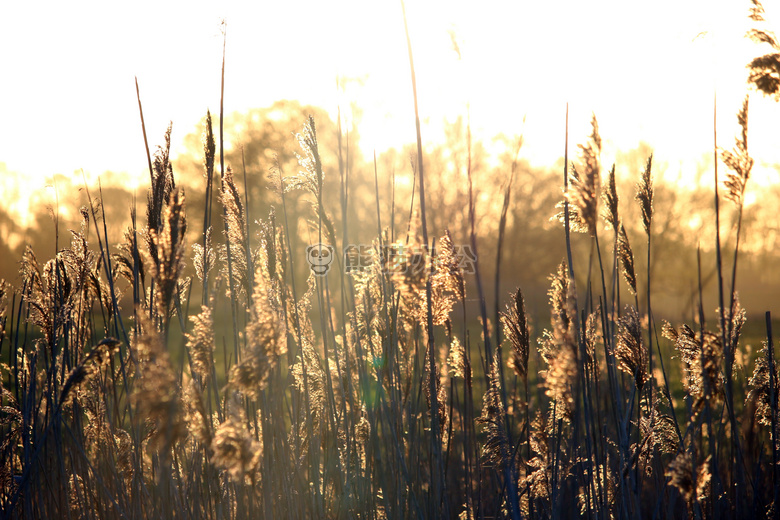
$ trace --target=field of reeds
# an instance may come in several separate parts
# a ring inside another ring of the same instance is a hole
[[[765,341],[759,353],[746,353],[741,336],[748,315],[739,303],[737,277],[744,196],[753,162],[748,152],[748,99],[737,114],[741,131],[732,150],[713,145],[714,245],[719,309],[704,308],[700,256],[696,313],[688,323],[657,320],[651,264],[655,235],[653,157],[649,155],[635,188],[635,200],[619,200],[615,169],[600,165],[601,140],[596,119],[575,160],[568,161],[568,121],[561,121],[561,147],[566,157],[559,181],[565,195],[556,210],[566,254],[549,278],[548,308],[528,308],[522,288],[505,289],[500,283],[502,251],[512,247],[504,235],[517,172],[506,171],[495,255],[480,256],[471,160],[467,164],[468,224],[465,236],[430,234],[420,120],[411,200],[388,202],[374,168],[374,239],[352,249],[348,230],[349,176],[342,149],[321,151],[315,118],[300,121],[298,173],[285,172],[279,163],[268,172],[276,208],[261,218],[250,217],[249,189],[238,165],[224,164],[221,112],[217,135],[208,115],[202,143],[204,205],[191,207],[172,167],[170,131],[154,154],[147,149],[150,177],[146,204],[133,202],[123,237],[108,233],[101,187],[86,187],[80,227],[55,240],[56,257],[42,262],[29,247],[20,262],[20,285],[0,284],[0,462],[0,508],[5,518],[464,518],[759,518],[780,516],[778,377],[769,311],[764,314]],[[620,215],[637,203],[643,233],[630,235]],[[719,229],[734,224],[737,243],[725,254]],[[339,171],[324,171],[322,153],[338,154]],[[401,231],[384,208],[405,208]],[[303,217],[288,207],[293,195],[307,203]],[[631,244],[641,244],[647,259],[636,258]],[[487,301],[488,284],[494,284],[495,304]],[[522,259],[503,267],[522,270]]]

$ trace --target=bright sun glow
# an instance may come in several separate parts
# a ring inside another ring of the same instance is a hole
[[[207,109],[218,113],[222,18],[227,21],[226,113],[266,106],[279,99],[295,99],[322,106],[335,116],[338,110],[358,125],[365,154],[415,141],[408,61],[400,4],[341,0],[332,2],[199,2],[175,3],[137,2],[124,8],[100,2],[51,3],[8,2],[0,9],[1,81],[0,160],[8,173],[3,181],[6,209],[22,213],[26,195],[42,189],[53,174],[96,175],[108,170],[126,175],[128,185],[143,185],[147,171],[133,77],[138,77],[151,146],[157,145],[169,120],[174,122],[173,145],[179,148],[183,135],[192,131]],[[747,90],[745,64],[762,50],[745,38],[749,2],[715,1],[632,3],[605,0],[596,2],[408,1],[407,9],[416,65],[424,141],[442,139],[443,122],[469,114],[475,137],[488,140],[498,133],[526,137],[521,155],[535,165],[550,166],[563,155],[564,105],[570,104],[570,143],[585,139],[591,112],[597,115],[605,142],[603,162],[610,165],[617,151],[648,143],[671,177],[690,184],[697,166],[712,148],[712,98],[717,90],[720,146],[731,147],[736,126],[735,114]],[[780,163],[779,134],[773,129],[780,118],[779,105],[754,93],[751,103],[751,153],[756,157],[755,182],[763,185],[779,180],[773,164]],[[24,183],[17,192],[11,179]]]

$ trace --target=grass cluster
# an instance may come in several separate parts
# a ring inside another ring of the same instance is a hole
[[[521,289],[512,292],[502,312],[497,297],[489,317],[477,240],[471,167],[467,165],[470,232],[463,238],[474,254],[467,267],[450,233],[429,237],[419,119],[417,125],[416,192],[408,202],[408,228],[397,236],[380,209],[379,171],[375,169],[376,235],[357,270],[339,251],[350,242],[347,214],[350,192],[348,161],[339,161],[339,194],[326,193],[316,123],[309,117],[299,135],[301,173],[286,175],[278,165],[271,171],[278,205],[266,218],[252,219],[245,182],[224,162],[222,129],[215,135],[208,115],[203,136],[205,207],[189,209],[170,162],[170,134],[149,160],[150,181],[144,223],[133,208],[121,243],[112,247],[98,192],[82,212],[82,225],[53,259],[40,263],[30,248],[21,261],[21,286],[0,285],[1,478],[0,503],[4,517],[43,518],[578,518],[750,518],[780,515],[778,380],[769,312],[763,349],[750,360],[741,349],[740,334],[747,318],[735,291],[739,241],[729,259],[720,254],[720,189],[735,206],[739,238],[744,194],[753,162],[747,147],[748,100],[737,114],[742,131],[732,151],[715,148],[715,245],[720,303],[709,330],[701,298],[693,321],[674,325],[654,319],[652,274],[639,272],[621,214],[613,165],[602,187],[601,141],[596,120],[576,162],[565,161],[560,217],[567,256],[550,278],[548,328],[533,332]],[[648,267],[653,253],[653,161],[650,155],[635,188],[644,230]],[[290,245],[313,238],[337,251],[325,277],[311,270],[305,282],[294,274],[307,262],[305,253]],[[296,237],[286,198],[297,189],[310,200],[309,237]],[[512,170],[504,187],[494,284],[498,296],[506,219],[516,175]],[[583,232],[592,252],[586,259],[573,257],[574,232]],[[196,244],[186,244],[192,213],[202,215]],[[718,177],[717,160],[729,167],[724,183]],[[673,363],[683,380],[669,381]],[[222,222],[211,222],[215,200]],[[342,211],[340,230],[330,212]],[[479,332],[467,325],[479,320]]]

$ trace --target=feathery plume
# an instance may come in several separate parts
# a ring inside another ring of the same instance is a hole
[[[772,414],[771,398],[772,392],[771,383],[773,379],[775,385],[774,392],[776,397],[780,391],[778,387],[778,381],[780,381],[780,371],[778,371],[777,366],[772,367],[770,363],[769,346],[766,340],[764,340],[759,354],[756,359],[754,369],[748,383],[750,389],[746,397],[746,402],[754,402],[756,407],[755,416],[758,423],[771,428],[772,422],[771,418]],[[775,373],[773,378],[771,373],[773,369]]]
[[[149,434],[151,446],[167,456],[175,442],[186,435],[186,429],[182,416],[182,405],[178,382],[167,351],[158,332],[148,319],[145,313],[136,313],[141,333],[131,342],[131,350],[138,363],[137,379],[131,399],[136,409],[136,416],[145,419],[150,428]]]
[[[184,420],[191,435],[204,446],[210,446],[212,439],[212,432],[211,417],[206,411],[202,394],[195,381],[184,373],[182,385],[183,393],[184,415]]]
[[[235,289],[239,294],[231,296],[230,291],[231,284],[227,284],[226,290],[228,298],[241,297],[251,294],[252,289],[248,270],[249,266],[247,260],[252,253],[246,249],[248,244],[245,211],[240,194],[236,186],[232,169],[228,166],[222,179],[220,200],[224,207],[225,211],[223,215],[227,224],[227,236],[225,240],[229,241],[233,275],[236,277],[237,285]],[[223,264],[223,273],[226,279],[229,275],[229,263],[226,258],[227,252],[226,246],[222,250],[222,255],[225,260]]]
[[[646,234],[650,235],[653,210],[653,197],[652,174],[652,160],[653,156],[651,153],[647,160],[646,166],[642,174],[641,180],[637,185],[637,192],[635,198],[640,204],[643,226],[645,230]]]
[[[448,229],[440,240],[438,248],[433,259],[433,271],[431,275],[431,293],[433,325],[442,325],[447,321],[456,299],[461,300],[465,298],[465,284],[462,272]]]
[[[324,420],[327,407],[326,392],[326,378],[322,364],[308,336],[302,336],[301,352],[296,363],[289,367],[296,387],[303,397],[308,389],[310,407],[308,411],[301,410],[301,414],[308,414],[311,422],[312,430],[317,433],[324,424]],[[302,456],[307,454],[311,440],[307,432],[306,419],[300,421],[298,431],[291,431],[291,437],[297,436],[297,442],[291,439],[291,445],[300,442]]]
[[[477,422],[484,425],[487,434],[487,438],[482,450],[484,459],[497,468],[505,467],[510,458],[510,443],[504,423],[505,411],[501,397],[499,372],[500,366],[498,359],[494,359],[490,369],[488,387],[483,397],[483,403],[481,416],[477,418]]]
[[[5,337],[5,326],[7,318],[7,295],[10,289],[10,285],[4,279],[0,279],[0,343],[1,345]]]
[[[608,182],[603,191],[602,197],[604,202],[604,206],[603,217],[613,230],[617,230],[620,224],[618,201],[618,196],[616,187],[615,170],[615,165],[613,164],[608,177]]]
[[[309,116],[305,124],[302,132],[296,135],[303,154],[296,153],[296,157],[303,170],[297,174],[286,177],[283,185],[285,193],[293,190],[300,189],[313,195],[312,205],[317,221],[313,223],[315,229],[319,228],[319,219],[322,220],[324,235],[331,243],[335,243],[335,229],[332,219],[324,209],[322,187],[325,180],[325,176],[318,146],[318,139],[314,117]]]
[[[578,373],[577,352],[569,345],[558,350],[550,359],[547,370],[540,373],[544,381],[545,389],[545,394],[555,402],[555,420],[563,420],[570,424],[574,411],[574,399],[573,390]]]
[[[692,459],[689,453],[681,451],[669,465],[666,472],[666,477],[670,479],[670,484],[678,489],[688,503],[691,501],[694,495],[694,480]]]
[[[275,310],[271,308],[263,283],[255,283],[255,290],[252,297],[251,319],[246,326],[246,335],[247,343],[240,363],[230,368],[230,386],[249,396],[258,397],[268,384],[268,378],[281,357],[287,350],[287,345],[284,340],[285,335],[283,322],[279,318]]]
[[[278,309],[273,305],[273,301],[269,294],[269,283],[261,266],[258,266],[255,276],[255,285],[252,297],[251,314],[250,319],[246,326],[246,345],[240,363],[232,367],[230,373],[230,384],[232,388],[239,390],[246,395],[257,397],[261,391],[265,389],[272,370],[286,350],[284,321],[280,318]]]
[[[635,463],[640,468],[644,468],[645,473],[649,478],[653,473],[653,457],[659,452],[663,454],[671,454],[678,451],[678,438],[673,417],[661,412],[654,406],[649,412],[641,417],[639,426],[641,434],[638,442],[632,443],[630,450],[632,454],[629,465],[624,470],[624,475]]]
[[[552,332],[545,330],[540,341],[540,353],[548,366],[548,370],[540,372],[548,396],[556,402],[554,419],[570,422],[574,409],[574,399],[572,391],[575,385],[578,372],[578,352],[575,329],[576,319],[576,294],[573,282],[569,279],[567,265],[563,261],[559,266],[557,273],[552,278],[550,297],[552,308]]]
[[[751,0],[753,5],[751,5],[749,18],[754,21],[761,22],[765,21],[764,17],[765,11],[762,4],[759,0]]]
[[[299,144],[304,154],[295,154],[303,170],[297,175],[292,176],[288,178],[289,182],[285,188],[286,192],[295,189],[302,189],[316,196],[319,203],[320,193],[320,187],[324,181],[324,174],[318,148],[318,141],[315,122],[313,117],[309,116],[303,128],[302,132],[296,135]]]
[[[530,345],[530,334],[526,316],[525,305],[521,289],[518,288],[513,299],[513,305],[506,305],[506,312],[502,312],[500,317],[501,321],[504,326],[504,335],[509,341],[512,350],[511,351],[508,363],[518,377],[523,378],[527,377],[528,360]]]
[[[158,259],[154,266],[157,280],[156,291],[156,303],[159,316],[166,317],[170,315],[173,297],[178,285],[180,275],[184,268],[185,239],[187,227],[187,223],[184,209],[185,203],[184,192],[177,190],[172,192],[166,204],[160,232],[152,231],[151,235],[158,254]]]
[[[622,273],[632,295],[637,295],[637,281],[634,263],[634,257],[626,231],[622,223],[619,226],[618,240],[617,245],[618,251],[618,255],[622,268]]]
[[[119,253],[112,255],[112,261],[115,267],[115,273],[125,278],[127,282],[132,284],[134,276],[134,251],[138,251],[136,236],[131,227],[126,227],[123,233],[123,242],[118,245]],[[138,267],[139,285],[144,286],[146,271],[142,255],[138,255]]]
[[[159,264],[157,246],[153,239],[153,232],[158,234],[162,223],[162,214],[172,192],[175,188],[172,165],[170,161],[170,148],[172,124],[169,124],[164,137],[165,143],[164,147],[159,147],[154,155],[151,176],[151,186],[147,198],[147,228],[144,234],[152,261],[155,265]]]
[[[90,350],[89,354],[71,371],[62,387],[59,399],[59,406],[65,406],[70,403],[76,390],[103,367],[106,365],[114,354],[119,351],[120,342],[114,338],[105,338]]]
[[[466,295],[465,283],[463,274],[451,237],[449,230],[447,229],[439,241],[438,253],[434,261],[434,273],[432,284],[435,287],[441,285],[444,291],[451,292],[460,300],[465,299]]]
[[[742,107],[738,113],[738,122],[741,129],[741,133],[735,140],[735,147],[733,151],[721,150],[721,157],[723,161],[729,169],[724,182],[726,189],[726,197],[731,200],[738,206],[742,205],[745,188],[751,172],[755,160],[748,154],[748,112],[749,96],[745,96]]]
[[[670,484],[677,488],[685,499],[689,509],[689,513],[692,517],[692,507],[695,500],[700,501],[706,499],[709,489],[709,483],[711,476],[708,469],[710,464],[711,455],[701,463],[697,469],[694,468],[692,457],[690,453],[681,451],[669,465],[666,472],[666,477],[670,479]]]
[[[663,336],[674,342],[674,346],[680,353],[685,376],[683,383],[686,390],[696,398],[695,404],[697,409],[703,405],[703,399],[707,396],[711,398],[719,396],[723,383],[720,373],[723,355],[723,349],[719,335],[705,330],[703,335],[699,332],[694,332],[688,325],[683,325],[676,331],[668,322],[664,322],[662,329]]]
[[[662,453],[667,454],[675,453],[678,448],[679,439],[677,435],[674,420],[670,415],[660,411],[654,406],[651,413],[641,418],[640,427],[642,434],[642,439],[646,439]],[[648,463],[653,450],[646,450],[645,454]]]
[[[766,24],[764,7],[759,0],[752,0],[750,19],[758,24],[748,31],[747,36],[755,42],[768,45],[770,49],[769,53],[754,58],[748,65],[749,73],[748,82],[753,85],[760,91],[766,95],[774,97],[776,100],[780,100],[780,44],[774,32],[760,28],[761,24]]]
[[[645,383],[649,380],[648,369],[647,352],[643,344],[640,318],[636,309],[632,306],[627,306],[625,314],[619,319],[618,326],[617,343],[615,351],[615,355],[618,361],[619,368],[633,377],[640,396]]]
[[[370,440],[371,429],[371,425],[366,416],[365,405],[361,407],[359,419],[354,426],[355,434],[355,438],[359,467],[364,470],[365,470],[367,463],[367,447]]]
[[[228,404],[228,418],[217,427],[211,443],[211,449],[213,453],[212,461],[216,467],[227,472],[233,481],[239,484],[247,483],[254,484],[255,473],[259,466],[262,456],[262,445],[254,439],[245,426],[247,422],[243,408],[235,397]]]
[[[205,240],[205,248],[203,245],[196,243],[192,244],[193,254],[193,262],[198,279],[202,281],[216,265],[216,253],[212,245],[212,228],[210,225],[206,231]]]
[[[55,258],[46,262],[42,271],[33,251],[28,245],[21,261],[20,271],[26,292],[23,297],[29,308],[29,314],[26,320],[40,328],[46,344],[53,347],[57,336],[61,331],[72,309],[72,303],[73,287],[67,273],[62,254],[58,254]]]
[[[537,499],[545,501],[549,500],[551,493],[551,488],[549,479],[552,474],[552,462],[548,459],[551,453],[549,439],[549,430],[546,415],[538,411],[534,419],[531,424],[530,444],[531,450],[535,455],[528,461],[528,465],[531,471],[524,479],[522,483],[522,488],[529,488],[533,499]]]
[[[214,327],[211,308],[207,306],[201,306],[201,313],[191,316],[190,319],[193,324],[192,332],[186,334],[187,340],[187,348],[190,354],[193,371],[204,385],[210,378],[215,348]]]
[[[262,264],[273,287],[275,287],[278,281],[278,277],[277,269],[285,264],[282,254],[283,250],[280,246],[280,237],[277,232],[275,210],[272,206],[267,219],[256,220],[255,223],[259,225],[260,249],[254,257],[262,257]]]
[[[560,262],[556,274],[551,277],[551,287],[549,293],[552,310],[551,321],[553,332],[553,337],[559,346],[565,344],[571,346],[576,344],[574,325],[578,317],[576,311],[576,293],[573,280],[569,278],[568,268],[565,262]]]
[[[735,292],[733,300],[733,308],[729,311],[727,310],[724,316],[724,321],[731,324],[729,342],[733,349],[736,349],[741,335],[742,329],[747,320],[747,314],[745,309],[741,306],[738,294]]]
[[[215,143],[215,139],[213,131],[212,118],[209,110],[207,110],[205,125],[203,134],[202,135],[202,144],[204,152],[204,176],[207,178],[208,186],[211,186],[211,175],[214,169],[216,147]]]
[[[451,342],[449,354],[447,360],[447,364],[453,376],[463,378],[470,384],[472,376],[472,373],[470,364],[464,348],[456,336]]]
[[[380,357],[381,338],[375,346],[377,338],[388,336],[387,325],[382,312],[382,282],[384,276],[379,255],[379,244],[375,241],[374,245],[368,252],[369,260],[367,268],[349,271],[354,281],[355,293],[355,308],[354,315],[350,312],[350,317],[354,317],[353,321],[357,324],[357,332],[362,340],[368,340],[372,353]]]
[[[598,380],[598,361],[596,355],[596,348],[599,343],[603,342],[601,324],[601,305],[597,304],[595,310],[589,314],[586,320],[584,337],[585,343],[585,353],[587,357],[587,362],[596,378]]]
[[[575,225],[574,229],[578,231],[585,231],[595,236],[598,213],[598,201],[600,193],[600,166],[601,140],[598,131],[598,123],[594,113],[591,122],[592,130],[588,143],[579,145],[581,159],[585,169],[581,175],[573,164],[572,168],[571,185],[566,195],[573,211],[570,217]]]

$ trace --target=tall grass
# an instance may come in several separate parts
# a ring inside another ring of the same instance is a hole
[[[723,284],[717,331],[708,331],[703,301],[695,323],[657,324],[652,305],[653,163],[649,155],[636,190],[645,234],[647,278],[640,280],[620,206],[614,164],[603,187],[597,118],[576,162],[568,163],[568,108],[565,133],[561,238],[568,254],[550,278],[548,328],[533,332],[530,324],[548,311],[527,307],[522,289],[509,290],[503,311],[495,300],[491,322],[479,272],[486,259],[477,253],[472,279],[464,272],[457,240],[479,253],[471,161],[466,170],[469,186],[469,235],[428,236],[421,135],[415,96],[419,214],[412,199],[407,231],[394,241],[395,200],[383,201],[374,160],[376,231],[359,269],[348,271],[348,258],[338,250],[326,276],[308,271],[304,288],[298,273],[309,264],[298,243],[349,244],[350,150],[320,151],[316,122],[309,117],[299,133],[301,173],[286,175],[277,163],[271,173],[279,210],[252,222],[245,173],[243,190],[223,156],[222,108],[219,121],[220,177],[215,186],[216,140],[209,113],[203,133],[205,207],[189,209],[170,162],[170,128],[154,155],[147,150],[150,173],[145,224],[139,227],[135,211],[119,245],[108,234],[99,193],[83,211],[80,230],[71,232],[71,244],[42,265],[30,248],[20,262],[20,287],[0,283],[1,478],[0,505],[6,518],[497,518],[752,518],[779,514],[777,381],[770,316],[766,316],[767,339],[749,378],[735,376],[735,361],[746,316],[736,293],[736,273],[744,194],[752,165],[747,146],[747,100],[737,116],[741,129],[734,151],[714,150],[730,170],[724,187],[736,207],[737,239],[729,284]],[[524,178],[508,171],[501,215],[495,286],[500,291],[499,269],[512,187]],[[340,197],[327,193],[321,154],[339,153]],[[309,200],[308,236],[296,236],[297,216],[287,204],[294,190]],[[674,399],[668,369],[679,363],[684,396]],[[194,215],[203,220],[189,256],[186,230]],[[214,193],[222,209],[222,237],[211,219]],[[575,257],[575,242],[590,246],[588,258]],[[609,236],[613,254],[602,255],[603,236]],[[476,287],[477,313],[466,294]],[[415,84],[411,42],[407,32],[411,74]],[[716,176],[716,226],[721,228]],[[342,237],[330,213],[341,215]],[[727,269],[719,256],[718,275]]]

